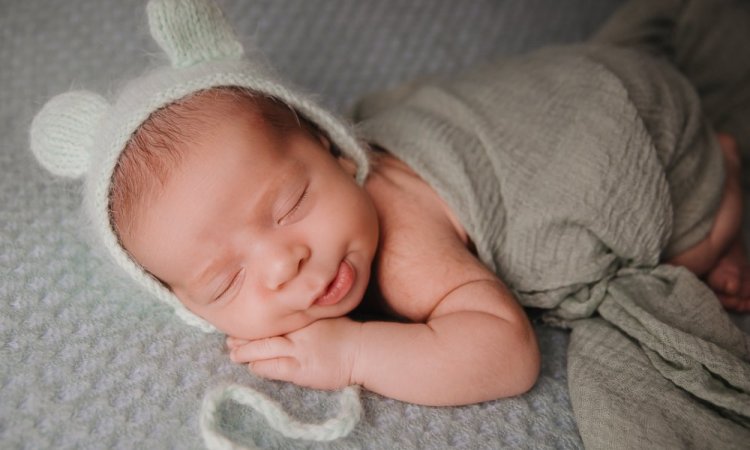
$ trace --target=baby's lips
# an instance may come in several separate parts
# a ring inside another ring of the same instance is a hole
[[[353,284],[356,273],[351,265],[348,261],[344,260],[343,259],[334,278],[325,290],[322,295],[317,298],[313,304],[313,305],[324,306],[334,305],[341,301],[351,288]]]

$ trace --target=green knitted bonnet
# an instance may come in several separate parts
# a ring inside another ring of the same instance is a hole
[[[188,323],[207,331],[214,331],[214,327],[185,308],[176,296],[132,259],[120,245],[113,228],[109,212],[111,181],[119,156],[136,130],[156,110],[198,91],[219,86],[239,86],[281,100],[318,126],[340,150],[358,165],[357,181],[363,183],[368,171],[367,153],[345,123],[323,109],[302,93],[282,81],[259,56],[247,55],[219,8],[209,0],[151,0],[147,6],[148,22],[152,36],[169,58],[170,64],[128,83],[113,104],[91,91],[74,91],[61,94],[51,99],[33,119],[30,134],[32,151],[41,164],[54,174],[74,178],[84,178],[84,210],[100,240],[117,264],[155,296],[173,307],[178,316]]]

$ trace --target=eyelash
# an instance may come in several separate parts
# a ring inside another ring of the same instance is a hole
[[[244,268],[243,268],[234,275],[230,282],[225,289],[223,289],[219,295],[216,298],[217,301],[223,299],[229,291],[233,289],[237,283],[239,283],[240,279],[243,274]]]
[[[308,189],[306,186],[303,192],[295,204],[279,221],[280,223],[287,219],[289,217],[293,215],[299,208],[308,195]]]

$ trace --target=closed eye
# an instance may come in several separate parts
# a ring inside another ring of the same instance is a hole
[[[245,272],[245,268],[243,266],[234,276],[227,285],[216,298],[215,300],[221,300],[227,298],[231,298],[241,284],[244,279]]]
[[[306,186],[295,203],[292,207],[279,221],[280,224],[291,218],[304,202],[308,195],[308,187]]]

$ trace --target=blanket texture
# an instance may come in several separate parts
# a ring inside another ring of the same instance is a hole
[[[591,448],[715,447],[744,449],[750,441],[750,339],[732,323],[709,288],[688,270],[658,263],[690,247],[708,234],[723,188],[723,163],[713,126],[744,137],[750,124],[750,102],[737,103],[750,92],[750,61],[750,8],[738,2],[635,2],[612,19],[593,44],[550,49],[492,64],[456,79],[415,83],[366,100],[357,108],[362,136],[400,157],[426,179],[455,210],[476,247],[478,256],[507,282],[524,305],[546,309],[548,321],[574,328],[567,358],[571,400],[584,444]],[[632,39],[634,32],[649,38],[648,23],[661,25],[661,41]],[[698,66],[711,67],[710,78],[689,70]],[[726,50],[739,53],[730,61],[719,59]],[[690,45],[690,62],[685,66],[680,58]],[[705,116],[702,101],[714,105]],[[734,27],[723,28],[715,26],[731,20]],[[710,29],[713,46],[704,45]]]

